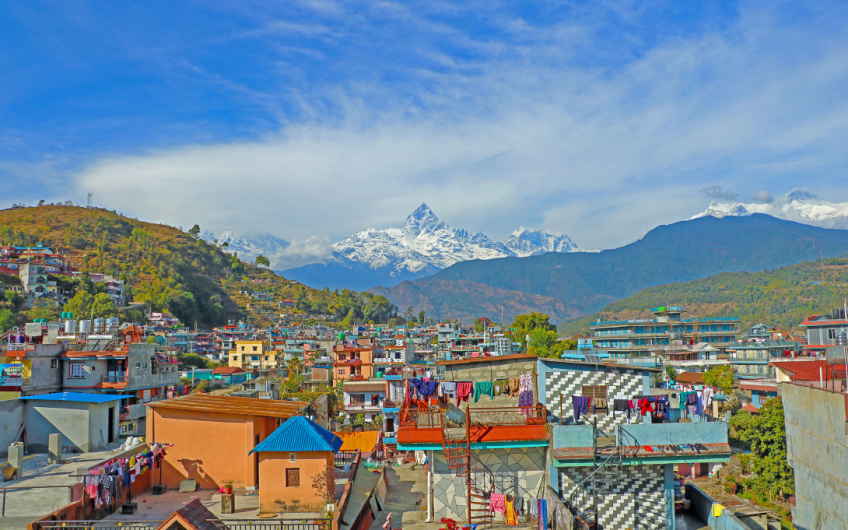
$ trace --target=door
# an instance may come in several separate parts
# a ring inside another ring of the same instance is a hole
[[[394,418],[390,417],[386,419],[386,426],[385,431],[388,432],[394,432]]]
[[[115,441],[115,415],[116,407],[113,406],[108,409],[108,443],[110,444]]]

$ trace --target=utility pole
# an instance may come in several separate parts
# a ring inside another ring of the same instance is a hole
[[[89,192],[87,196],[87,208],[91,208],[92,206],[92,204],[93,192]]]

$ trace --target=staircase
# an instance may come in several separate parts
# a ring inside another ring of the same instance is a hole
[[[478,524],[478,526],[492,526],[493,520],[490,504],[490,497],[494,490],[494,478],[492,472],[472,453],[470,429],[471,422],[470,411],[466,408],[465,428],[448,428],[445,420],[444,413],[440,414],[442,431],[442,440],[443,454],[449,468],[455,471],[456,476],[465,479],[468,511],[468,524]]]
[[[8,357],[8,352],[9,338],[12,332],[10,331],[0,335],[0,364],[9,364],[18,362],[16,358]]]
[[[615,486],[621,481],[622,471],[622,455],[619,440],[615,433],[605,433],[599,430],[596,420],[593,424],[593,470],[584,480],[580,482],[569,500],[570,505],[577,507],[584,521],[594,528],[599,528],[600,503],[602,497],[612,494]],[[588,503],[583,506],[576,506],[574,496],[581,491],[585,492],[588,496]]]

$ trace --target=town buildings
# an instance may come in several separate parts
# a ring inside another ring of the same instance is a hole
[[[823,354],[827,346],[844,344],[848,344],[848,321],[845,314],[844,309],[833,309],[829,313],[812,315],[798,325],[806,330],[807,344],[803,347],[804,351],[813,354]]]
[[[685,319],[681,317],[686,311],[686,307],[670,306],[663,306],[651,309],[656,318],[604,322],[598,321],[590,325],[596,348],[608,351],[611,356],[617,358],[648,356],[653,352],[674,345],[692,345],[701,342],[721,348],[736,341],[739,330],[740,319],[733,317],[724,317]]]

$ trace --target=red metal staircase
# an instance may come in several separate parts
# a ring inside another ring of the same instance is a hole
[[[448,428],[444,413],[439,414],[441,421],[443,454],[449,468],[455,471],[457,477],[465,479],[466,487],[467,515],[468,524],[478,524],[478,526],[491,526],[493,522],[493,516],[491,512],[490,499],[491,495],[494,491],[494,478],[492,473],[473,453],[471,449],[471,421],[470,412],[466,407],[465,428]]]

